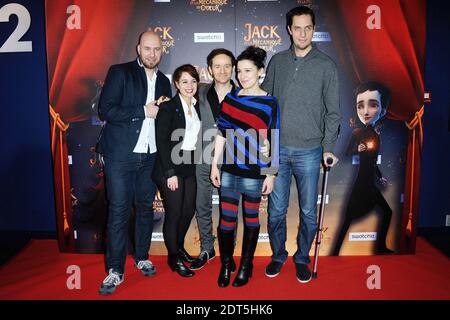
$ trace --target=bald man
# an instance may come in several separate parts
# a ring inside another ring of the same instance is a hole
[[[172,97],[170,80],[157,68],[162,56],[162,43],[158,34],[148,31],[141,34],[137,46],[138,57],[131,62],[110,66],[99,101],[99,116],[104,122],[96,150],[103,156],[106,193],[109,208],[107,230],[106,269],[108,274],[102,282],[99,292],[102,296],[112,294],[124,279],[125,264],[127,253],[128,226],[131,210],[134,204],[136,214],[135,225],[135,245],[134,256],[135,266],[146,276],[152,276],[157,272],[148,256],[153,228],[153,202],[156,190],[155,185],[151,178],[157,151],[155,137],[155,119],[158,111],[157,100],[165,96]]]

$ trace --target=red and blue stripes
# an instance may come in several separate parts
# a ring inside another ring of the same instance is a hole
[[[220,210],[221,208],[220,226],[219,224],[220,229],[226,232],[234,232],[237,226],[237,220],[239,204],[241,193],[227,190],[221,190],[220,198]],[[252,197],[247,195],[243,195],[243,204],[244,222],[247,227],[251,228],[255,228],[260,226],[259,219],[259,208],[261,200],[261,197]]]
[[[263,178],[264,176],[262,169],[272,168],[272,173],[276,173],[279,165],[279,143],[280,113],[278,104],[276,98],[272,96],[238,96],[239,89],[234,92],[227,95],[223,101],[221,111],[217,121],[218,128],[223,137],[227,138],[226,150],[224,157],[222,170],[242,177],[253,178]],[[261,147],[266,139],[270,142],[270,157],[265,157],[260,153]]]

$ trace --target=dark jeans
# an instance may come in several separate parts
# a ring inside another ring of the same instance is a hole
[[[279,262],[285,262],[288,256],[285,246],[287,235],[286,217],[289,204],[290,189],[292,176],[295,176],[296,181],[300,211],[300,225],[297,236],[297,250],[293,257],[295,263],[306,264],[310,263],[309,252],[317,230],[317,213],[318,181],[320,173],[320,162],[322,158],[322,149],[320,146],[312,149],[305,149],[281,146],[280,151],[280,164],[277,178],[276,178],[273,190],[269,197],[268,220],[268,230],[270,242],[273,254],[271,260]]]
[[[144,154],[134,153],[131,160],[123,161],[114,161],[105,157],[105,175],[107,199],[109,203],[109,209],[107,231],[106,270],[113,269],[117,272],[124,273],[124,269],[128,246],[127,247],[130,214],[134,203],[136,209],[135,232],[135,253],[134,257],[135,261],[146,260],[149,252],[153,227],[153,202],[156,191],[156,187],[151,177],[156,157],[156,153],[152,154]]]
[[[195,175],[188,177],[182,177],[178,176],[178,188],[172,192],[167,186],[167,179],[158,180],[158,187],[162,194],[165,213],[163,232],[165,244],[167,248],[169,257],[177,256],[179,248],[183,247],[185,236],[190,226],[191,221],[195,212],[196,190],[196,177]]]

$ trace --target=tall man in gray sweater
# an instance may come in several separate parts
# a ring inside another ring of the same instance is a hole
[[[320,162],[330,157],[333,161],[329,166],[335,165],[338,160],[332,152],[338,134],[341,117],[339,106],[338,72],[335,63],[311,43],[315,29],[315,14],[309,7],[301,6],[292,9],[286,14],[287,26],[293,42],[291,48],[273,56],[268,66],[263,88],[278,99],[281,111],[280,165],[273,192],[270,194],[268,228],[270,242],[273,253],[271,261],[265,272],[268,277],[274,277],[278,275],[288,256],[285,246],[287,234],[286,220],[292,175],[296,180],[300,210],[300,226],[297,236],[297,250],[293,257],[296,267],[296,275],[299,282],[305,283],[311,280],[309,252],[317,229],[317,212],[318,182],[320,171]]]

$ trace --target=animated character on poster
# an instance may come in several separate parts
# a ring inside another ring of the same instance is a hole
[[[381,219],[377,234],[375,254],[386,254],[394,252],[386,247],[386,239],[392,215],[392,210],[377,186],[378,183],[385,187],[387,182],[377,165],[377,160],[380,147],[380,136],[378,122],[385,116],[390,100],[390,91],[378,82],[367,82],[359,85],[355,92],[356,98],[356,111],[360,122],[352,132],[351,140],[347,149],[347,155],[359,155],[359,167],[357,177],[352,189],[345,213],[344,221],[338,235],[332,255],[339,255],[343,241],[352,222],[366,215],[377,207],[377,211]]]

